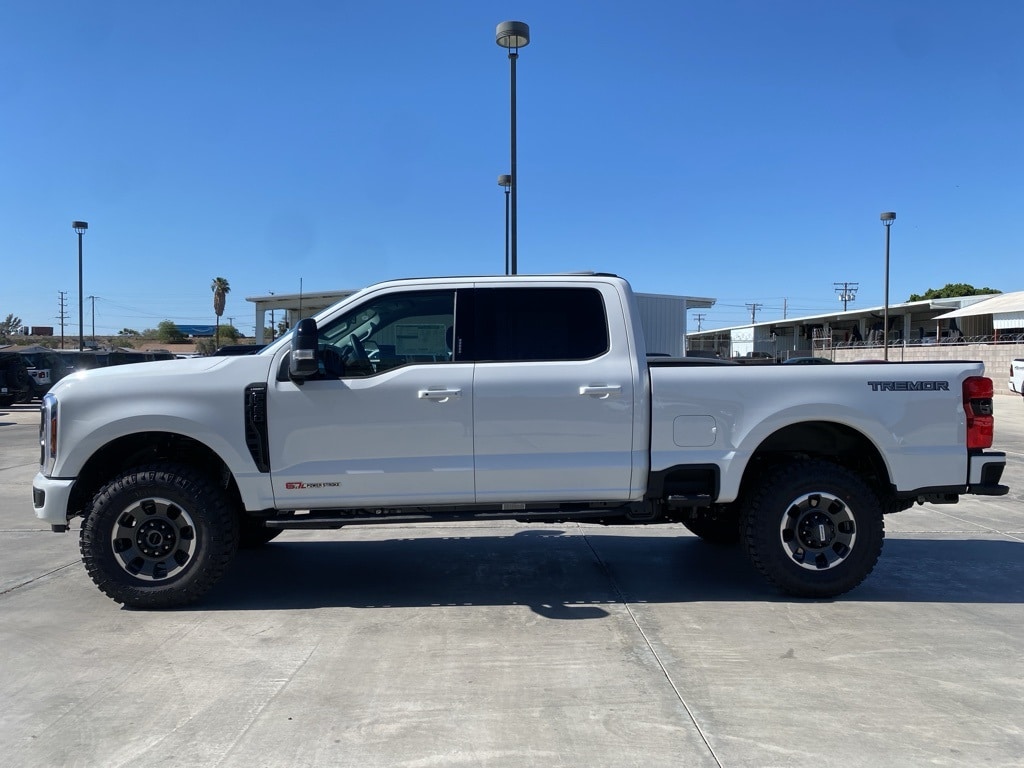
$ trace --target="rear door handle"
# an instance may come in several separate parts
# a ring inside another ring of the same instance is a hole
[[[418,398],[441,403],[447,402],[449,399],[461,397],[461,389],[428,389],[418,391]]]
[[[578,387],[580,396],[588,396],[599,399],[607,399],[613,395],[621,395],[622,391],[621,385],[587,385]]]

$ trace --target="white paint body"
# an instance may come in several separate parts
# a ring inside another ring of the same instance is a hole
[[[292,338],[284,337],[257,355],[153,362],[86,371],[67,376],[51,389],[59,411],[56,454],[42,467],[33,484],[46,500],[34,510],[39,518],[58,526],[80,511],[68,508],[71,487],[91,456],[113,440],[141,432],[178,433],[202,443],[221,459],[236,482],[247,510],[389,507],[451,504],[640,501],[646,496],[651,473],[677,466],[714,465],[721,475],[717,503],[735,501],[749,459],[768,436],[787,425],[810,421],[837,422],[861,433],[878,449],[897,491],[967,484],[982,459],[968,456],[961,389],[964,378],[983,374],[981,363],[804,366],[740,366],[700,364],[649,367],[633,294],[625,280],[610,275],[424,279],[383,283],[355,294],[316,316],[320,325],[370,299],[391,292],[478,286],[589,286],[602,294],[608,321],[609,349],[596,359],[570,362],[450,362],[410,365],[359,379],[292,381],[285,375]],[[270,471],[260,471],[246,445],[243,393],[247,384],[266,384]],[[928,391],[876,391],[869,382],[907,380],[944,381],[949,387]]]
[[[1024,359],[1014,359],[1011,364],[1011,375],[1008,384],[1009,390],[1014,393],[1024,395]]]

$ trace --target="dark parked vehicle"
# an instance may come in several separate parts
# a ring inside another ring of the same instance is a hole
[[[143,351],[119,349],[97,349],[80,351],[74,350],[60,350],[59,354],[64,358],[70,370],[83,370],[101,367],[159,360],[167,360],[176,358],[172,353],[165,351]]]
[[[255,354],[261,350],[264,346],[255,344],[237,344],[235,345],[223,345],[215,350],[212,354],[214,356],[228,356],[251,355]]]
[[[16,403],[27,402],[33,398],[35,390],[32,377],[22,355],[16,352],[0,352],[0,407],[6,407]]]
[[[16,350],[23,358],[28,366],[33,380],[34,390],[34,397],[40,398],[58,381],[72,371],[65,359],[58,351],[43,346],[33,346]]]
[[[812,356],[806,356],[804,357],[795,357],[784,360],[782,364],[793,365],[833,364],[833,361],[827,358]]]

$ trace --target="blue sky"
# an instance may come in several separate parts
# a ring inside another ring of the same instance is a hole
[[[834,282],[859,282],[854,309],[883,303],[884,234],[878,213],[893,210],[890,300],[956,281],[1008,291],[1023,289],[1024,213],[1024,4],[1015,0],[947,1],[706,0],[702,2],[397,2],[216,0],[57,2],[4,2],[0,19],[0,319],[11,312],[30,325],[58,325],[59,291],[67,291],[65,333],[77,335],[77,240],[69,222],[86,219],[84,287],[87,335],[94,301],[96,334],[155,327],[161,320],[213,323],[211,280],[222,275],[232,285],[224,316],[251,335],[255,316],[246,295],[354,288],[394,277],[504,272],[504,196],[495,179],[509,167],[509,62],[494,40],[495,25],[507,19],[528,22],[532,38],[518,60],[519,270],[528,273],[593,269],[623,274],[640,291],[715,297],[719,305],[702,312],[704,329],[748,322],[748,303],[759,303],[758,321],[841,309]]]

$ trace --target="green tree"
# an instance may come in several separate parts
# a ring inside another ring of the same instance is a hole
[[[923,294],[911,294],[908,301],[918,301],[945,298],[952,298],[978,295],[999,294],[1003,291],[986,287],[982,288],[976,288],[970,284],[962,283],[949,283],[940,289],[934,289],[930,288]]]
[[[288,330],[288,326],[286,318],[281,320],[277,321],[275,325],[268,324],[265,328],[265,337],[268,341],[272,341],[284,335]]]
[[[195,340],[195,353],[202,355],[212,355],[216,348],[212,337],[206,337]]]
[[[8,314],[4,320],[0,324],[0,338],[6,339],[20,330],[22,326],[22,322],[21,318],[17,317],[12,314]]]
[[[225,341],[231,343],[237,343],[239,339],[243,336],[237,328],[230,324],[225,324],[220,327],[220,332]]]
[[[185,341],[185,336],[173,321],[169,320],[164,320],[159,323],[155,333],[157,340],[166,343],[179,343]]]
[[[205,355],[212,355],[221,345],[215,343],[214,338],[210,337],[199,339],[195,343],[196,352]],[[221,329],[221,333],[225,340],[231,343],[237,343],[245,337],[232,325],[226,323]]]
[[[223,314],[225,308],[226,296],[230,290],[229,282],[224,277],[215,277],[211,284],[211,288],[214,297],[213,301],[216,318],[215,339],[215,346],[219,346],[220,342],[220,318]]]

